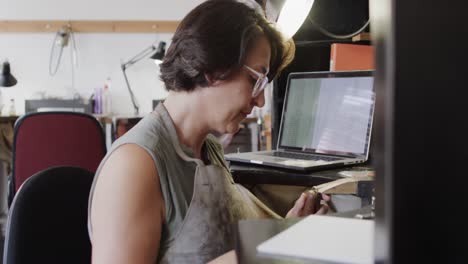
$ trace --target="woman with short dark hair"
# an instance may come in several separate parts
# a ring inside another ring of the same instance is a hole
[[[263,89],[293,59],[294,47],[291,41],[285,41],[272,24],[266,20],[262,9],[256,2],[228,0],[208,0],[195,8],[181,21],[161,66],[161,77],[169,93],[168,97],[134,127],[114,143],[98,169],[90,196],[89,209],[89,233],[93,245],[93,263],[205,263],[233,249],[232,225],[241,219],[266,217],[281,218],[257,199],[246,189],[235,183],[224,160],[222,147],[210,133],[215,132],[220,134],[237,132],[240,123],[252,110],[254,106],[262,107],[264,103]],[[302,216],[313,213],[325,213],[328,207],[316,208],[316,197],[302,195],[287,216]]]
[[[272,81],[279,71],[292,61],[294,54],[294,45],[292,41],[285,42],[280,34],[265,17],[261,15],[254,9],[250,8],[243,3],[230,1],[208,1],[197,7],[184,18],[174,35],[171,46],[168,50],[161,67],[161,78],[164,82],[168,90],[181,91],[190,91],[198,87],[206,87],[210,85],[207,75],[214,80],[227,80],[243,69],[243,63],[250,48],[255,44],[255,40],[261,36],[266,37],[270,46],[271,54],[267,76]]]

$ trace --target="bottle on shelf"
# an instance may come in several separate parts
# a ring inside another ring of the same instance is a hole
[[[10,99],[10,103],[9,114],[11,116],[16,116],[16,112],[15,101],[12,97],[12,99]]]
[[[111,115],[112,113],[111,92],[110,94],[111,79],[109,78],[107,78],[104,85],[103,89],[102,98],[102,113],[106,115]]]
[[[95,90],[94,99],[94,113],[97,114],[102,114],[102,89],[101,87],[97,87]]]

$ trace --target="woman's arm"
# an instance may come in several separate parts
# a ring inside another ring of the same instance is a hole
[[[115,150],[105,163],[100,172],[93,198],[91,212],[92,238],[92,262],[101,264],[136,263],[155,263],[158,255],[162,224],[164,219],[164,203],[161,192],[159,178],[153,159],[143,148],[133,144],[126,144]]]

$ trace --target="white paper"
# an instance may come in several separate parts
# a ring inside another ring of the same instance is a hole
[[[374,220],[364,220],[327,216],[321,216],[311,215],[303,220],[264,242],[257,247],[257,252],[261,255],[312,260],[318,260],[342,263],[374,263],[373,247],[374,237]]]

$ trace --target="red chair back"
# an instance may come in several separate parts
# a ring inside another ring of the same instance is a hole
[[[58,166],[70,166],[82,168],[95,173],[99,164],[103,158],[106,152],[104,133],[100,123],[92,116],[87,114],[71,112],[39,112],[25,115],[16,121],[13,148],[12,183],[15,194],[23,182],[31,176],[38,172],[51,167]]]

